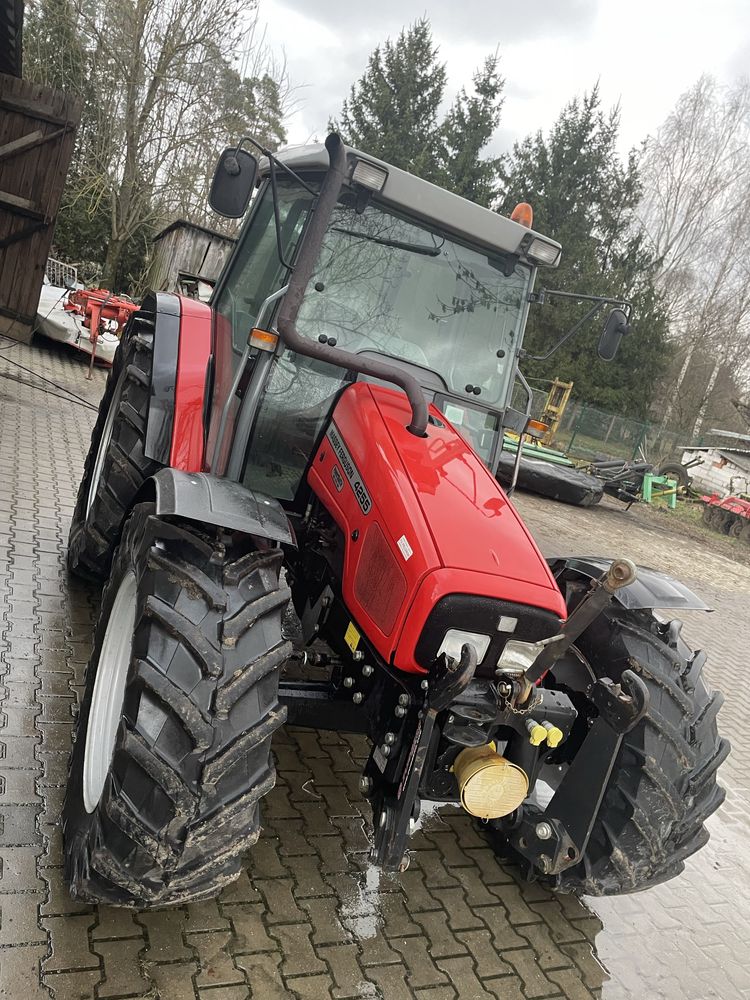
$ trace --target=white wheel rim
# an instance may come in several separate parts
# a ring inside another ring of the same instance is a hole
[[[115,741],[122,713],[126,681],[131,658],[137,603],[137,586],[134,572],[128,571],[119,586],[110,614],[103,640],[96,673],[86,735],[83,771],[83,798],[86,811],[92,813],[99,804],[113,756]]]
[[[109,408],[98,447],[87,498],[86,513],[87,519],[96,495],[104,463],[111,439],[115,420],[119,407],[123,387],[118,383]]]

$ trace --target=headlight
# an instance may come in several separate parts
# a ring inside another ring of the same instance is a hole
[[[445,653],[458,661],[461,655],[461,647],[466,643],[473,645],[477,654],[477,664],[481,663],[490,645],[490,636],[482,634],[453,629],[448,629],[437,652],[438,657],[441,653]]]

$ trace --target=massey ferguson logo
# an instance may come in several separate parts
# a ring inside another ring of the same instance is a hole
[[[336,456],[364,514],[368,514],[372,506],[372,502],[361,476],[335,426],[331,424],[327,432],[327,436],[333,451]]]

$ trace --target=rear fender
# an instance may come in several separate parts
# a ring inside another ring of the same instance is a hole
[[[614,599],[628,610],[654,609],[711,610],[698,596],[682,583],[668,575],[647,567],[637,566],[637,578],[634,583],[615,591]],[[571,571],[588,579],[596,579],[606,572],[613,560],[599,557],[559,558],[552,557],[547,560],[556,579],[560,582],[563,573]]]
[[[153,500],[156,505],[156,515],[161,516],[171,515],[240,532],[281,544],[295,544],[294,536],[286,515],[278,501],[250,490],[240,484],[205,473],[190,473],[164,467],[145,483],[136,501]]]
[[[144,303],[144,310],[154,312],[154,336],[149,408],[146,426],[144,454],[148,457],[164,465],[189,472],[198,472],[203,468],[205,447],[204,402],[207,389],[207,376],[212,348],[212,311],[208,305],[187,297],[165,292],[149,294]]]

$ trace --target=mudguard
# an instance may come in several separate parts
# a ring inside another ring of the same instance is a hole
[[[203,473],[189,473],[169,468],[160,469],[145,485],[143,493],[155,493],[156,515],[172,515],[257,536],[283,544],[295,544],[295,540],[285,512],[277,500],[254,492],[235,482]]]
[[[148,294],[143,304],[143,310],[154,314],[153,353],[149,405],[145,434],[144,455],[160,463],[188,471],[199,471],[203,468],[204,440],[203,412],[207,373],[211,351],[211,310],[205,303],[171,293],[157,292]]]
[[[628,610],[653,609],[676,609],[713,611],[697,595],[681,582],[662,572],[647,567],[637,566],[638,577],[634,583],[615,592],[615,600]],[[569,570],[590,579],[598,578],[608,569],[613,560],[608,558],[596,557],[579,557],[569,558],[549,557],[548,562],[555,578],[559,581],[562,574]]]

